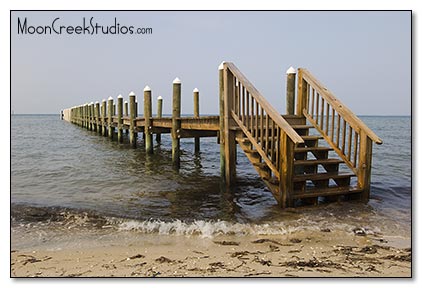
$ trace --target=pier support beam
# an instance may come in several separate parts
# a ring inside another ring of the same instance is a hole
[[[136,106],[136,97],[134,92],[131,92],[129,95],[129,99],[130,117],[130,130],[129,128],[130,134],[129,132],[130,143],[132,147],[136,147],[136,135],[135,128],[136,130],[135,123],[136,115],[137,111]]]
[[[196,87],[193,91],[194,109],[193,117],[199,118],[199,91]],[[199,153],[200,149],[200,137],[195,137],[194,140],[194,148],[195,153]]]
[[[151,88],[147,85],[144,89],[144,110],[145,126],[144,130],[145,136],[145,145],[146,153],[149,154],[153,154],[152,127],[151,117],[152,117],[152,99],[151,93],[152,95]]]
[[[119,95],[117,99],[117,108],[118,126],[118,134],[117,138],[119,143],[123,143],[123,118],[122,120],[123,112],[123,96],[121,95]]]
[[[112,97],[110,96],[108,99],[108,137],[111,139],[113,139],[113,133],[114,127],[112,126],[113,120],[113,115],[114,106],[113,102],[114,102]]]
[[[157,101],[157,116],[158,118],[162,118],[162,112],[163,102],[163,98],[160,96],[158,96]],[[161,143],[161,133],[157,133],[156,136],[156,141],[157,143]]]
[[[180,135],[179,135],[181,127],[180,119],[181,113],[181,82],[179,78],[175,78],[173,82],[173,92],[172,123],[172,129],[171,133],[172,137],[172,160],[174,168],[180,168]]]
[[[290,67],[286,72],[286,111],[287,115],[294,115],[295,111],[295,90],[296,70],[292,67]]]

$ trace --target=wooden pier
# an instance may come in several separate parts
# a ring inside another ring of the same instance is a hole
[[[217,137],[220,145],[220,167],[223,180],[228,187],[234,185],[236,180],[236,161],[237,145],[243,151],[282,208],[291,207],[300,204],[316,204],[322,201],[337,201],[341,199],[358,199],[365,202],[369,201],[372,158],[372,143],[381,144],[382,140],[343,104],[306,69],[299,68],[297,73],[292,67],[287,72],[286,115],[282,115],[274,109],[233,63],[223,62],[219,67],[219,116],[199,116],[199,90],[195,88],[193,92],[194,110],[194,117],[181,117],[181,82],[177,77],[173,82],[172,109],[172,117],[162,117],[162,96],[158,97],[158,109],[156,117],[152,115],[152,91],[147,85],[144,89],[144,112],[142,117],[138,116],[136,96],[132,91],[129,95],[129,102],[123,102],[123,98],[120,94],[115,105],[113,98],[99,102],[76,106],[62,111],[62,119],[96,132],[113,140],[123,142],[123,131],[129,131],[129,143],[136,148],[138,133],[143,133],[146,153],[154,153],[152,142],[155,133],[157,142],[161,142],[161,134],[170,132],[172,140],[172,163],[175,168],[180,168],[180,138],[195,138],[195,152],[200,151],[200,137]]]

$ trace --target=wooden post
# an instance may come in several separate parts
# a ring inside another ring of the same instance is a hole
[[[92,131],[94,130],[94,104],[92,101],[89,106],[90,119],[88,120],[90,121],[89,130]]]
[[[234,86],[234,77],[231,71],[224,64],[224,127],[225,149],[225,179],[227,187],[231,186],[234,182],[236,177],[236,150],[235,131],[231,130],[231,112],[233,108]]]
[[[303,74],[301,69],[299,67],[298,72],[298,83],[297,104],[296,115],[299,116],[303,116],[303,109],[307,108],[307,103],[308,87],[307,83],[303,78]]]
[[[181,125],[180,121],[181,111],[181,82],[179,78],[175,78],[173,82],[173,94],[172,98],[173,102],[172,113],[172,157],[173,166],[176,168],[180,168],[180,134],[179,136]]]
[[[95,132],[99,132],[100,130],[99,121],[100,123],[99,119],[100,115],[100,105],[98,101],[96,101],[95,104],[95,126],[94,128]]]
[[[288,206],[292,206],[292,200],[290,196],[293,191],[294,154],[294,144],[292,140],[288,136],[285,132],[281,131],[281,135],[279,135],[279,151],[280,155],[279,159],[280,163],[279,168],[280,166],[279,172],[280,176],[279,187],[280,195],[278,200],[283,209]]]
[[[101,117],[102,127],[102,134],[103,136],[107,136],[107,132],[105,119],[106,115],[107,107],[107,103],[105,99],[102,100],[101,110],[101,114],[102,118]]]
[[[193,91],[194,109],[194,114],[193,112],[195,118],[199,118],[199,91],[196,87]],[[200,150],[200,137],[195,137],[194,140],[194,148],[195,153],[198,153]]]
[[[225,181],[225,145],[224,124],[224,88],[225,90],[224,83],[224,62],[222,62],[219,66],[219,127],[219,131],[220,153],[220,169],[221,177],[223,180],[224,183]]]
[[[290,67],[286,72],[287,77],[286,82],[286,111],[287,115],[294,115],[295,105],[295,88],[296,70],[292,67]]]
[[[136,147],[136,134],[135,129],[136,129],[135,125],[136,113],[136,97],[134,92],[131,92],[129,95],[129,99],[130,117],[130,134],[129,132],[130,143],[132,147]]]
[[[152,96],[151,88],[147,85],[144,89],[144,110],[145,126],[144,130],[145,136],[145,145],[146,153],[149,154],[153,154],[153,150],[152,131],[152,124],[151,120],[152,114]]]
[[[117,99],[117,109],[118,127],[118,142],[121,143],[123,142],[123,118],[122,120],[123,112],[123,96],[121,95],[119,95]]]
[[[371,174],[372,158],[372,141],[362,129],[360,133],[359,154],[359,163],[357,176],[358,178],[358,183],[359,187],[363,189],[361,200],[365,202],[365,203],[369,201],[370,191]]]
[[[112,97],[110,96],[108,99],[108,137],[111,139],[113,139],[113,132],[114,128],[112,124],[113,124],[113,114],[114,106],[113,102],[114,102]]]
[[[85,106],[85,127],[88,131],[89,127],[89,107],[88,105],[90,104],[86,103]]]
[[[157,101],[157,116],[158,118],[162,118],[162,114],[163,100],[162,96],[158,96]],[[157,133],[156,136],[156,141],[157,143],[161,143],[161,133]]]
[[[124,116],[127,116],[125,117],[129,116],[128,111],[128,102],[126,101],[124,101]]]

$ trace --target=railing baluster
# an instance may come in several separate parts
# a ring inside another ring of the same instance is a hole
[[[260,131],[261,145],[264,145],[264,140],[263,142],[264,136],[264,111],[263,107],[261,107],[260,122]]]
[[[273,120],[271,120],[271,160],[273,164],[274,162],[274,155],[275,139],[275,130],[274,128],[275,124]]]
[[[340,124],[341,118],[340,114],[337,114],[337,138],[336,145],[339,149],[340,145],[339,147],[340,139]]]
[[[250,95],[248,91],[246,91],[246,114],[247,118],[245,119],[246,123],[247,129],[250,130],[250,120],[249,122],[250,114],[250,99],[249,95]]]
[[[357,156],[358,150],[357,152],[358,146],[358,139],[359,135],[355,130],[354,141],[354,153],[353,166],[356,167],[357,161]]]
[[[332,112],[331,127],[331,138],[334,143],[334,133],[335,117],[335,110],[332,106]]]
[[[316,102],[317,100],[316,105],[316,123],[318,126],[319,122],[319,102],[320,96],[318,92],[317,91],[316,98],[317,96]]]
[[[280,152],[279,147],[280,147],[279,143],[280,139],[279,136],[280,138],[280,134],[279,132],[280,128],[278,127],[277,126],[276,132],[277,132],[275,136],[276,136],[275,139],[277,140],[275,144],[276,152],[276,167],[279,171],[280,166],[279,165],[279,156]]]
[[[347,157],[350,162],[351,157],[351,153],[352,137],[352,128],[349,124],[349,128],[348,143],[348,153]]]
[[[258,143],[259,141],[259,131],[260,133],[259,128],[259,104],[257,101],[255,108],[256,108],[255,121],[255,130],[256,132],[255,137]]]
[[[267,113],[265,116],[265,153],[268,157],[268,145],[269,143],[268,144],[269,137],[268,132],[269,134],[269,117]]]
[[[326,102],[326,109],[327,113],[326,120],[326,127],[325,132],[327,135],[328,137],[329,125],[330,109],[329,104],[330,103]]]
[[[343,122],[342,137],[342,150],[341,148],[343,155],[345,152],[345,147],[346,131],[347,133],[346,129],[346,125],[347,123],[343,118]]]
[[[314,118],[315,106],[315,90],[316,89],[312,88],[312,109],[311,113],[308,114],[310,114],[312,118]]]
[[[254,130],[254,103],[255,101],[253,97],[251,97],[251,115],[250,113],[251,127],[250,125],[251,133],[251,134],[253,138],[255,133]]]
[[[245,111],[245,88],[242,84],[242,123],[245,125],[246,122],[245,121],[246,118],[244,117],[246,116]]]
[[[321,99],[321,121],[320,126],[321,130],[323,130],[324,124],[324,116],[325,100],[322,96]]]

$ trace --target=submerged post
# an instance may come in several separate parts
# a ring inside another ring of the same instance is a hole
[[[153,152],[152,131],[152,124],[151,120],[152,114],[152,106],[151,93],[152,95],[151,88],[147,85],[144,89],[144,112],[145,126],[144,130],[145,136],[145,145],[146,153],[148,154],[152,154]]]
[[[113,131],[114,129],[112,123],[113,125],[113,112],[114,108],[113,99],[111,96],[108,99],[108,137],[111,139],[113,139]]]
[[[158,118],[162,118],[162,112],[163,102],[163,98],[160,96],[158,96],[157,101],[157,116]],[[157,143],[161,143],[161,133],[157,133],[156,136],[156,141]]]
[[[136,113],[136,97],[134,92],[131,92],[129,95],[129,99],[130,117],[130,130],[129,128],[130,134],[129,132],[130,143],[132,147],[136,147],[136,134],[135,129],[136,129],[135,125]]]
[[[199,118],[199,91],[196,87],[193,91],[194,107],[194,117]],[[199,137],[195,137],[194,139],[195,153],[198,153],[200,150],[200,139]]]
[[[118,127],[118,142],[121,143],[123,142],[123,118],[122,120],[123,112],[123,96],[121,95],[119,95],[117,99],[117,109]]]
[[[179,78],[175,78],[173,82],[173,92],[172,123],[172,133],[171,131],[172,139],[172,160],[174,168],[180,168],[180,134],[179,136],[181,125],[180,121],[181,111],[181,82]]]
[[[287,77],[286,82],[286,111],[288,115],[294,115],[295,105],[295,88],[296,70],[292,67],[290,67],[286,72]]]
[[[223,181],[225,182],[225,160],[224,131],[224,60],[219,66],[219,121],[219,131],[220,153],[220,170]]]

